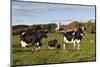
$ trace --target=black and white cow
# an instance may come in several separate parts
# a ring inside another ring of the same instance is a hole
[[[60,45],[56,39],[48,41],[48,48],[51,49],[60,48]]]
[[[82,37],[85,33],[84,32],[86,28],[82,27],[80,28],[76,29],[78,30],[68,31],[63,34],[64,36],[64,46],[63,44],[64,48],[64,51],[66,49],[66,45],[69,43],[73,43],[74,45],[74,49],[76,49],[76,45],[78,45],[78,50],[80,50],[80,42],[82,38]]]
[[[28,32],[24,32],[20,35],[21,43],[21,47],[25,47],[29,45],[30,44],[32,44],[33,49],[31,50],[36,49],[36,50],[40,49],[41,45],[42,47],[42,42],[39,42],[43,39],[41,38],[47,38],[47,35],[48,31],[44,31],[42,30],[40,31]]]

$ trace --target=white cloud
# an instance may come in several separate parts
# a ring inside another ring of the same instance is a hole
[[[30,3],[30,4],[33,4],[31,6],[25,6],[24,4],[23,6],[20,6],[13,3],[12,5],[12,8],[13,10],[20,10],[21,11],[22,10],[23,11],[23,10],[26,10],[26,11],[50,11],[50,10],[61,10],[61,9],[75,10],[76,9],[84,8],[89,6],[77,6],[77,5],[62,5],[62,4],[49,4],[46,6],[45,5],[38,6],[39,3],[37,3],[37,6],[34,6],[34,3]],[[45,3],[44,3],[45,4]],[[27,5],[27,4],[26,5]]]

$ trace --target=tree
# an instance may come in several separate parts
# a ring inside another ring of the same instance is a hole
[[[82,25],[77,21],[71,21],[73,22],[67,25],[67,29],[73,29],[78,28]]]
[[[55,27],[56,29],[57,25],[53,23],[51,24],[47,24],[47,28],[48,32],[55,32]]]
[[[96,32],[95,29],[95,23],[94,23],[90,21],[86,21],[88,22],[84,23],[84,27],[86,27],[86,33],[95,33]]]

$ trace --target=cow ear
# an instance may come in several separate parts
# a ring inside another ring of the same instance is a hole
[[[86,30],[86,28],[83,29]]]

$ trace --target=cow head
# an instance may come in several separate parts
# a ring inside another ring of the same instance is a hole
[[[81,28],[78,28],[77,32],[79,33],[76,33],[82,36],[85,35],[85,30],[87,29],[83,27],[79,27]]]
[[[47,38],[47,34],[49,32],[46,30],[41,30],[40,33],[41,31],[42,37]]]

